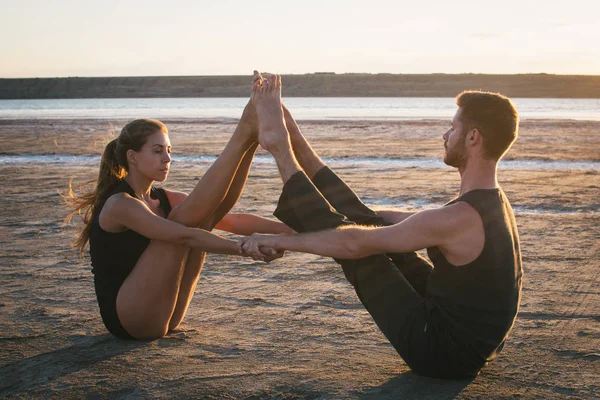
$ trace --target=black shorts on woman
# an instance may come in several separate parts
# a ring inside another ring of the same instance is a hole
[[[135,339],[123,327],[118,317],[116,307],[117,296],[122,285],[133,269],[142,254],[150,243],[150,239],[139,234],[132,230],[115,233],[105,231],[100,227],[99,218],[102,208],[100,206],[93,219],[90,237],[90,253],[95,290],[103,323],[111,334],[123,339]],[[172,208],[164,189],[151,187],[151,198],[159,199],[160,207],[167,218]],[[118,193],[127,193],[131,196],[137,198],[135,192],[126,181],[122,181],[108,197]]]
[[[382,332],[411,369],[418,374],[432,377],[456,379],[474,377],[500,351],[516,316],[521,286],[521,267],[517,236],[515,249],[507,249],[507,253],[519,252],[518,261],[498,272],[472,270],[470,264],[456,268],[446,261],[438,248],[427,249],[434,266],[414,252],[398,254],[379,254],[356,260],[334,260],[340,264],[347,279],[353,286],[360,300]],[[327,167],[323,167],[311,181],[303,172],[296,173],[285,184],[274,215],[297,232],[319,231],[346,225],[386,226],[390,224],[366,206],[348,186]],[[512,217],[512,210],[502,210],[503,203],[510,207],[502,191],[498,189],[470,192],[451,202],[466,201],[478,211],[484,220],[502,218],[502,212],[508,212]],[[501,241],[507,245],[515,242],[510,225],[502,227]],[[498,298],[507,299],[499,309],[496,303]],[[460,293],[462,289],[473,297],[467,299]],[[484,251],[480,257],[489,257],[484,244]],[[446,286],[455,284],[456,290],[448,290]],[[486,291],[496,292],[488,298]],[[495,234],[486,230],[486,236]]]

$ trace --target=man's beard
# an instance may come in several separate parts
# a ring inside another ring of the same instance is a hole
[[[456,168],[460,168],[466,166],[467,158],[465,149],[466,135],[463,135],[458,143],[450,149],[446,146],[446,151],[444,157],[444,163],[448,165]]]

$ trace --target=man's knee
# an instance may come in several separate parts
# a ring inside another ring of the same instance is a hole
[[[361,300],[364,304],[370,297],[378,296],[385,291],[388,285],[392,282],[389,275],[393,273],[395,268],[388,258],[388,257],[382,254],[377,254],[365,258],[354,260],[336,260],[341,266],[346,278],[354,287]]]

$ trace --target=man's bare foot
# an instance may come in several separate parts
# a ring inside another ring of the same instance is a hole
[[[289,133],[292,144],[293,145],[295,141],[301,140],[305,140],[301,131],[300,128],[287,107],[282,103],[282,107],[284,115],[284,120],[287,129]]]
[[[281,103],[281,77],[278,75],[271,75],[263,80],[258,79],[253,86],[252,91],[253,91],[252,100],[255,105],[259,123],[259,133],[258,140],[261,146],[266,150],[272,153],[278,150],[285,149],[290,147],[289,139],[284,120],[283,111]]]

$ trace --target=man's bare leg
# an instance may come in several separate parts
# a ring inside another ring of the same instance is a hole
[[[384,219],[380,217],[366,206],[362,202],[353,190],[349,187],[332,171],[328,168],[326,164],[314,150],[300,129],[289,110],[283,104],[284,118],[290,136],[290,140],[294,154],[305,173],[330,204],[341,214],[345,215],[348,219],[358,224],[367,225],[387,225]]]
[[[325,198],[338,212],[357,224],[381,226],[389,223],[365,205],[354,191],[349,187],[332,171],[328,168],[326,164],[313,149],[304,135],[288,109],[283,105],[285,123],[289,133],[294,154],[306,174]],[[414,252],[403,254],[388,254],[388,255],[410,283],[421,296],[425,296],[425,290],[427,281],[432,269],[430,263]]]
[[[326,166],[326,165],[310,145],[297,124],[289,110],[283,105],[282,105],[285,123],[290,136],[290,140],[294,154],[300,165],[310,179],[312,180],[319,170]]]

